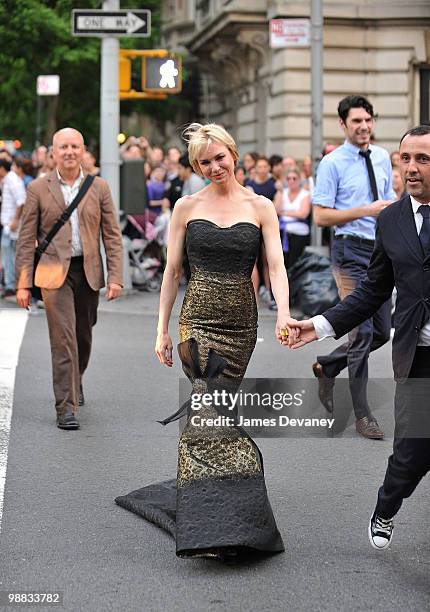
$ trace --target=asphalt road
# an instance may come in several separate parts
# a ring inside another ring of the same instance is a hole
[[[84,383],[87,404],[80,412],[81,430],[72,432],[59,431],[55,426],[47,329],[44,313],[29,317],[17,369],[0,546],[0,591],[63,592],[63,609],[74,611],[148,611],[153,612],[351,610],[427,610],[430,606],[430,492],[427,478],[398,514],[392,548],[384,553],[372,550],[367,539],[367,524],[390,451],[391,441],[369,441],[357,437],[351,425],[337,438],[258,439],[265,461],[266,481],[274,513],[286,545],[286,553],[256,562],[224,565],[208,560],[182,560],[175,557],[173,540],[161,530],[115,505],[113,498],[149,483],[173,477],[176,467],[177,424],[163,428],[155,421],[172,413],[177,408],[179,366],[177,358],[173,371],[159,366],[153,354],[156,296],[138,295],[112,305],[103,304],[95,330],[93,356]],[[272,338],[274,318],[266,312],[260,322],[258,343],[247,375],[253,376],[308,378],[315,354],[335,347],[333,340],[292,353],[276,345]],[[389,345],[371,357],[371,373],[378,378],[391,377]],[[388,433],[392,426],[390,401],[377,414]],[[381,395],[381,388],[376,380],[375,393]]]

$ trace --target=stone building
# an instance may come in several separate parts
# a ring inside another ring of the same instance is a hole
[[[186,62],[197,67],[200,79],[199,119],[222,122],[236,136],[241,151],[256,150],[267,153],[291,154],[300,159],[310,153],[311,113],[310,80],[310,47],[270,48],[269,29],[271,19],[305,19],[310,17],[310,0],[163,0],[163,37],[168,48],[184,52]],[[379,116],[375,132],[377,143],[391,151],[397,148],[399,136],[412,125],[420,122],[429,122],[430,60],[430,0],[324,0],[324,58],[324,111],[323,126],[324,142],[342,142],[342,135],[338,125],[336,108],[340,98],[352,93],[362,93],[370,98]]]

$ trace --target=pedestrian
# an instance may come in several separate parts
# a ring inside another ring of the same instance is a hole
[[[275,181],[270,172],[270,164],[268,158],[264,156],[259,156],[255,164],[255,171],[253,180],[249,178],[245,179],[245,186],[253,191],[258,195],[262,195],[273,201],[276,192]]]
[[[100,168],[96,164],[96,157],[92,150],[86,148],[83,158],[82,163],[82,167],[85,173],[95,176],[100,176]]]
[[[203,190],[178,202],[173,213],[168,250],[168,258],[161,291],[156,353],[161,363],[172,368],[172,342],[168,329],[170,316],[178,289],[184,245],[187,249],[192,270],[180,317],[180,355],[184,369],[194,383],[194,393],[201,392],[212,378],[221,378],[232,391],[240,385],[257,340],[257,311],[251,280],[251,273],[261,240],[265,240],[275,296],[279,306],[275,334],[279,341],[289,324],[288,282],[282,258],[276,214],[272,202],[251,192],[236,181],[234,174],[235,163],[239,157],[235,141],[222,126],[193,124],[188,130],[190,163],[195,171],[210,182]],[[116,499],[117,503],[165,529],[176,538],[176,555],[187,558],[206,557],[220,559],[243,552],[281,552],[284,548],[267,496],[260,451],[251,438],[235,425],[214,427],[209,422],[194,426],[191,411],[179,442],[179,456],[177,480],[152,485]],[[205,415],[218,416],[216,405],[206,406]],[[175,415],[165,420],[166,424],[181,414],[181,410]]]
[[[55,169],[56,163],[53,154],[52,150],[52,146],[50,146],[47,151],[46,156],[45,154],[43,165],[38,168],[37,177],[38,178],[42,177],[51,172]]]
[[[261,195],[273,201],[276,193],[275,181],[270,172],[270,164],[268,158],[261,155],[257,157],[253,171],[253,178],[246,178],[244,185],[258,195]],[[268,306],[276,310],[276,304],[271,291],[271,285],[268,264],[264,244],[262,244],[257,262],[253,271],[253,282],[255,291]],[[260,277],[262,282],[260,291]]]
[[[162,147],[158,146],[153,146],[155,147],[150,148],[148,152],[150,164],[154,167],[159,166],[164,164],[164,158],[165,156]]]
[[[76,414],[79,405],[84,403],[82,381],[90,356],[92,337],[92,328],[96,321],[99,291],[104,285],[103,266],[100,251],[100,234],[103,241],[106,257],[108,274],[107,285],[107,300],[116,299],[122,292],[122,238],[108,184],[101,177],[93,177],[93,181],[87,193],[64,226],[60,229],[41,258],[35,272],[35,284],[41,288],[48,324],[51,348],[54,396],[57,415],[57,426],[62,429],[78,429],[79,424]],[[16,270],[18,304],[26,309],[30,303],[33,280],[34,247],[36,240],[40,245],[57,220],[76,197],[86,178],[81,166],[85,148],[82,134],[73,128],[65,128],[58,131],[53,137],[53,153],[57,166],[56,170],[29,184],[17,247]]]
[[[312,173],[312,158],[309,156],[305,156],[302,163],[301,170],[302,187],[308,191],[312,198],[314,189],[314,179]]]
[[[242,163],[241,164],[244,168],[247,178],[252,179],[255,177],[255,165],[257,160],[260,156],[258,152],[254,151],[250,151],[245,153],[242,159]]]
[[[179,177],[182,182],[182,189],[181,196],[191,195],[201,190],[205,186],[205,182],[203,178],[195,173],[189,160],[188,153],[184,153],[181,157],[180,156],[178,169]]]
[[[275,181],[283,181],[283,171],[282,158],[279,154],[274,154],[269,157],[270,171],[272,176]]]
[[[370,143],[374,122],[374,108],[364,96],[353,95],[342,99],[338,106],[339,123],[345,135],[345,143],[323,158],[319,165],[313,200],[313,218],[316,225],[336,228],[331,250],[333,270],[341,300],[350,293],[364,279],[374,246],[376,220],[380,212],[396,199],[392,186],[392,170],[388,152],[384,149]],[[348,341],[327,356],[318,356],[313,368],[314,375],[319,378],[319,398],[328,411],[333,411],[333,389],[336,376],[348,366],[349,383],[355,415],[357,432],[366,438],[382,439],[384,434],[370,408],[367,397],[368,363],[369,353],[385,344],[390,339],[391,317],[391,298],[387,301],[367,320],[349,334]]]
[[[285,155],[282,161],[283,173],[284,177],[292,167],[293,168],[297,167],[297,162],[295,158],[289,155]]]
[[[19,223],[26,197],[26,193],[24,181],[25,169],[24,160],[21,158],[14,160],[11,165],[6,159],[0,159],[0,175],[3,179],[2,186],[2,196],[1,213],[0,218],[2,227],[1,244],[1,252],[2,264],[4,272],[4,287],[3,298],[15,299],[15,260]]]
[[[300,186],[300,170],[296,167],[289,170],[285,178],[287,186],[277,190],[274,201],[276,210],[280,221],[281,232],[286,234],[286,241],[283,235],[283,242],[286,246],[287,251],[284,251],[284,260],[286,269],[290,268],[302,254],[305,248],[309,244],[310,234],[309,217],[311,210],[310,192]]]
[[[394,169],[398,169],[400,164],[400,156],[399,151],[395,150],[397,151],[392,151],[390,155],[390,158],[393,170]]]
[[[175,146],[170,146],[167,151],[167,154],[164,161],[164,165],[166,166],[167,172],[167,180],[172,181],[178,177],[178,172],[179,160],[181,156],[181,151]]]
[[[405,193],[404,185],[403,181],[399,167],[393,167],[392,174],[393,185],[393,189],[396,195],[396,199],[401,199]]]
[[[44,145],[40,145],[36,147],[32,153],[32,160],[34,168],[35,168],[37,177],[38,177],[40,172],[45,165],[47,153],[49,148]]]
[[[178,175],[168,181],[163,204],[163,208],[169,208],[172,212],[177,201],[181,196],[182,192],[183,182]]]
[[[166,179],[166,170],[161,166],[157,166],[152,170],[150,178],[147,182],[147,187],[149,222],[153,223],[159,214],[161,214],[163,205],[163,200],[165,196],[166,188],[165,177]]]
[[[138,138],[134,137],[130,137],[120,148],[120,152],[122,159],[126,161],[135,160],[140,160],[144,157],[142,148],[141,147]]]
[[[430,469],[429,383],[430,373],[430,125],[421,125],[407,131],[400,141],[400,168],[407,192],[402,198],[382,211],[377,222],[375,246],[366,276],[358,287],[338,305],[307,321],[296,322],[301,334],[298,342],[289,342],[294,349],[318,338],[330,336],[340,337],[376,313],[391,295],[394,287],[398,290],[394,320],[395,326],[392,349],[394,377],[397,382],[395,397],[395,434],[392,454],[389,458],[384,481],[378,492],[377,504],[370,520],[368,533],[372,547],[385,550],[391,542],[394,524],[393,518],[399,510],[404,499],[411,495],[420,481]]]
[[[22,157],[23,167],[24,176],[23,177],[24,186],[27,188],[28,184],[35,178],[35,170],[32,163],[31,159],[26,158]]]
[[[244,165],[242,165],[238,163],[235,167],[235,175],[236,179],[240,185],[245,186],[246,176],[245,170],[243,166]]]

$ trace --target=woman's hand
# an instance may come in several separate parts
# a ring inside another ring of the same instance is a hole
[[[277,339],[282,346],[291,346],[299,341],[300,333],[300,328],[298,325],[299,322],[288,315],[289,316],[283,316],[278,314],[278,317],[275,330],[275,334]]]
[[[172,341],[169,334],[165,332],[158,333],[155,348],[155,352],[161,364],[163,364],[169,367],[172,367],[173,363],[172,353],[173,347]]]

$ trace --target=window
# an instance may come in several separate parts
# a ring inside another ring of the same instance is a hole
[[[430,66],[426,66],[420,69],[420,124],[430,124]]]

